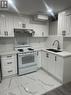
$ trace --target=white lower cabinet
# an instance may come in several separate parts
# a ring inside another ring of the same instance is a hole
[[[41,64],[43,69],[47,71],[48,69],[47,70],[48,64],[47,65],[48,62],[49,61],[47,55],[48,57],[47,52],[43,51],[40,53],[42,53],[41,56]]]
[[[48,68],[48,72],[60,80],[62,80],[63,68],[63,58],[54,54],[49,53],[49,60],[47,68]]]
[[[16,55],[14,54],[8,54],[10,55],[5,55],[1,56],[1,60],[2,68],[2,76],[4,77],[18,73],[17,72],[17,66]]]
[[[54,56],[56,57],[55,64],[55,73],[54,73],[56,78],[58,78],[62,83],[63,81],[63,70],[64,62],[64,58],[59,56]]]
[[[42,59],[41,63],[42,61],[41,65],[42,63],[42,68],[48,72],[57,79],[61,82],[63,83],[67,83],[67,82],[71,81],[71,72],[70,74],[71,70],[71,56],[63,57],[64,56],[59,56],[59,55],[48,52],[46,52],[42,51]]]
[[[36,60],[38,68],[41,68],[41,51],[37,51],[36,58]]]

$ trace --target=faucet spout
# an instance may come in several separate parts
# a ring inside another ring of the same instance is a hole
[[[56,41],[58,43],[57,48],[57,50],[60,50],[60,45],[58,40],[55,40],[53,43],[53,47]]]

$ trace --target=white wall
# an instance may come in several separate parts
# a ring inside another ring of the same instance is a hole
[[[57,40],[60,42],[60,47],[62,51],[63,49],[63,37],[59,36],[49,36],[46,43],[46,47],[49,48],[53,48],[57,49],[57,44],[56,42],[54,46],[53,47],[53,43],[56,39]]]

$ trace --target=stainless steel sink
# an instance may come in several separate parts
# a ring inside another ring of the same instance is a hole
[[[62,52],[62,51],[54,49],[46,49],[46,50],[54,52]]]

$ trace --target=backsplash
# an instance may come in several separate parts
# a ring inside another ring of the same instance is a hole
[[[2,52],[13,51],[14,49],[14,38],[0,38],[0,52],[1,52],[4,51]]]
[[[63,50],[63,37],[61,36],[49,36],[46,43],[47,43],[46,46],[48,48],[55,48],[56,50],[57,46],[57,44],[56,42],[54,46],[53,47],[53,42],[56,40],[58,40],[60,44],[60,49]]]
[[[28,37],[24,36],[20,33],[18,33],[15,38],[15,45],[20,44],[27,44],[31,46],[32,46],[32,47],[37,49],[38,47],[38,49],[43,48],[45,48],[45,44],[47,40],[47,38],[43,37]]]

